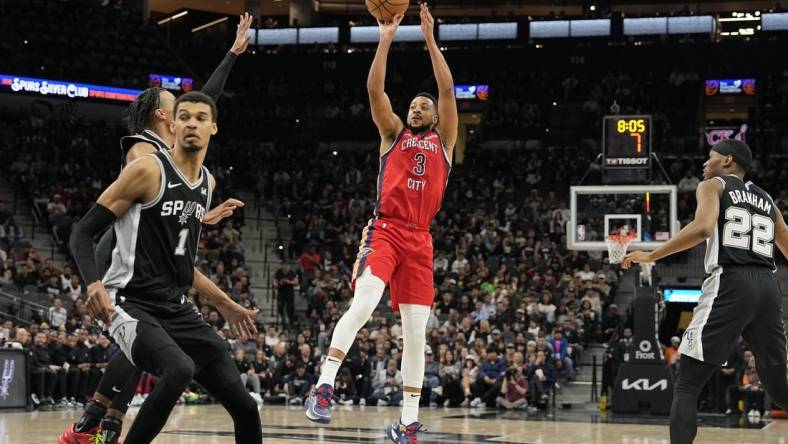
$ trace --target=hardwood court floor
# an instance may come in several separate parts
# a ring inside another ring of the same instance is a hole
[[[449,409],[422,409],[421,418],[430,431],[419,436],[423,444],[528,443],[576,443],[669,444],[668,430],[665,417],[621,417],[590,412],[569,412],[557,410],[554,415],[535,415],[526,419],[526,414],[518,412],[503,413],[489,410]],[[334,419],[329,427],[321,427],[307,421],[299,407],[264,406],[261,411],[265,444],[288,444],[318,442],[333,443],[388,443],[383,434],[384,427],[399,416],[399,408],[359,407],[335,407]],[[154,442],[158,444],[234,444],[232,421],[219,405],[176,407],[164,430]],[[55,443],[64,426],[81,416],[78,411],[57,411],[53,412],[0,412],[0,444],[28,444]],[[744,427],[743,423],[715,416],[702,418],[705,426],[700,428],[696,443],[777,444],[788,444],[788,420],[778,420],[762,423],[752,428]]]

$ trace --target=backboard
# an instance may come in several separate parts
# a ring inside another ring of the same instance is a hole
[[[628,250],[654,250],[677,234],[680,228],[677,216],[677,187],[672,185],[619,185],[617,186],[573,186],[570,190],[570,219],[567,225],[567,247],[571,250],[598,251],[607,250],[605,239],[607,235],[619,232],[622,228],[635,232],[635,238]]]

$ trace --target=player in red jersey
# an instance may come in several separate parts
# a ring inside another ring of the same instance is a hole
[[[390,23],[379,22],[380,40],[367,83],[373,119],[380,132],[380,169],[377,185],[378,194],[374,215],[364,230],[353,277],[354,297],[350,307],[336,325],[327,357],[316,389],[306,402],[307,417],[312,421],[330,423],[330,405],[336,374],[359,329],[367,322],[380,300],[386,285],[390,286],[393,309],[401,312],[404,338],[402,370],[404,398],[401,419],[386,429],[387,436],[396,443],[416,443],[421,424],[417,420],[424,370],[425,330],[434,296],[433,273],[433,249],[429,226],[440,207],[450,171],[452,155],[458,132],[458,118],[452,75],[434,37],[434,20],[426,5],[422,3],[420,13],[422,30],[428,47],[440,98],[421,92],[411,101],[406,126],[394,112],[384,89],[387,56],[402,16],[396,16]]]

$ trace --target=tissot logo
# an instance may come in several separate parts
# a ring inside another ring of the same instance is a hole
[[[655,390],[666,391],[668,388],[668,383],[667,379],[662,379],[652,383],[646,378],[640,378],[631,382],[627,378],[622,381],[622,390],[654,391]]]

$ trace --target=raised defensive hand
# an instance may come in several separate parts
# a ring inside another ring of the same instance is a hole
[[[221,204],[206,213],[203,219],[203,224],[212,225],[218,224],[222,220],[233,215],[235,210],[245,206],[243,202],[237,199],[231,198]]]
[[[421,30],[425,37],[425,39],[434,38],[434,19],[429,10],[427,3],[424,2],[420,4],[420,8]]]
[[[251,37],[248,33],[253,19],[251,15],[247,12],[240,16],[240,21],[237,26],[236,37],[230,51],[237,55],[239,55],[245,52],[250,41]]]

